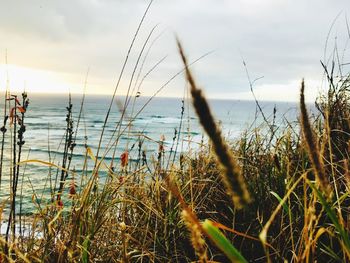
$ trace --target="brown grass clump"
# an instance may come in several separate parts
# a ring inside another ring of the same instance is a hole
[[[185,67],[186,75],[187,79],[190,84],[193,104],[202,126],[211,140],[217,157],[222,167],[223,171],[221,174],[228,193],[231,196],[236,208],[241,208],[245,205],[250,202],[250,196],[239,166],[235,160],[228,146],[224,140],[220,129],[216,124],[208,104],[200,89],[198,89],[196,84],[188,67],[187,59],[184,54],[183,49],[179,41],[178,42],[178,46],[181,57]]]

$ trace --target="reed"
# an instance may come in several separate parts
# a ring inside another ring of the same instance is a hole
[[[177,41],[180,55],[185,66],[186,76],[191,88],[191,93],[193,101],[193,105],[199,118],[201,124],[211,140],[217,157],[223,168],[222,179],[226,187],[228,194],[231,196],[234,203],[237,208],[241,208],[250,202],[250,196],[242,174],[240,168],[228,146],[224,140],[220,129],[216,124],[208,104],[200,89],[198,89],[196,84],[188,67],[187,59],[184,54],[183,49],[179,41]]]
[[[8,118],[7,111],[7,106],[8,92],[6,89],[4,97],[4,112],[3,121],[3,125],[0,129],[0,130],[2,134],[1,144],[0,161],[0,188],[1,186],[1,182],[3,170],[4,151],[5,141],[5,135],[7,130],[6,126]]]
[[[11,191],[10,200],[10,208],[5,235],[5,250],[7,253],[9,248],[8,246],[10,234],[10,228],[12,233],[12,240],[15,241],[16,229],[16,207],[17,201],[16,201],[20,167],[19,163],[21,162],[22,147],[25,143],[24,138],[24,134],[26,130],[25,125],[25,114],[29,104],[29,101],[27,97],[27,93],[23,91],[22,96],[22,103],[18,100],[17,95],[12,95],[8,98],[6,93],[5,96],[8,101],[13,103],[9,116],[13,131],[12,134],[12,162],[10,167],[12,167],[12,171],[10,179],[10,187]],[[17,129],[17,125],[19,125],[18,131]]]
[[[320,153],[318,145],[315,139],[315,136],[310,123],[309,122],[309,118],[308,113],[306,108],[304,92],[305,86],[303,79],[301,83],[300,100],[301,124],[302,129],[304,138],[306,143],[307,149],[308,154],[313,166],[315,175],[320,186],[322,190],[327,196],[331,196],[331,190],[330,186],[329,181],[326,175],[323,162],[322,157]]]
[[[69,168],[71,162],[74,146],[75,148],[75,143],[73,140],[73,135],[74,131],[73,122],[72,111],[73,105],[71,101],[71,94],[69,94],[68,106],[66,108],[67,112],[66,117],[66,123],[65,136],[63,153],[62,162],[62,166],[60,179],[59,184],[57,191],[57,202],[62,205],[62,200],[61,200],[63,188],[66,180],[69,174],[68,175],[68,171],[66,168],[70,169]],[[55,186],[55,193],[56,191],[56,184]]]

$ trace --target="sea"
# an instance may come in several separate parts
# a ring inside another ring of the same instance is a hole
[[[109,163],[113,160],[115,166],[118,170],[121,164],[120,156],[128,150],[130,162],[138,162],[141,149],[149,160],[156,160],[161,142],[166,155],[176,150],[178,154],[193,151],[198,148],[199,143],[207,139],[192,107],[190,99],[153,97],[133,97],[126,101],[124,97],[118,97],[111,103],[111,96],[86,95],[82,106],[83,95],[71,95],[74,137],[76,145],[74,149],[71,167],[78,174],[82,172],[84,160],[86,153],[86,145],[96,155],[103,126],[110,103],[112,106],[102,140],[99,156],[104,156],[104,162]],[[20,173],[17,194],[17,199],[21,199],[21,207],[16,209],[16,213],[29,214],[37,209],[37,204],[48,202],[50,196],[48,174],[55,178],[56,168],[37,161],[41,161],[54,164],[58,166],[62,165],[67,109],[69,102],[69,95],[58,95],[28,94],[29,102],[24,121],[26,128],[21,156],[21,161],[36,160],[29,163],[24,162],[20,166]],[[221,100],[211,99],[209,103],[217,123],[222,127],[223,135],[233,141],[238,138],[246,130],[263,127],[266,120],[278,126],[296,123],[298,115],[298,104],[290,102],[273,102],[261,101],[258,108],[256,101],[232,100]],[[8,202],[10,194],[11,146],[11,126],[7,120],[0,194],[0,203]],[[0,98],[0,119],[3,119],[4,100]],[[117,141],[116,151],[110,146]],[[5,204],[5,215],[9,207]],[[122,114],[125,105],[127,110]],[[20,102],[21,94],[17,94]],[[92,169],[91,163],[89,169]]]

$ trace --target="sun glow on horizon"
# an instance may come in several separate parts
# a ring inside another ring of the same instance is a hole
[[[0,64],[0,92],[4,92],[7,88],[12,92],[23,92],[24,90],[30,93],[57,94],[68,94],[69,92],[73,94],[80,94],[84,93],[85,79],[83,75],[80,80],[79,77],[74,74],[70,74],[65,72],[49,71],[51,70],[33,68],[20,66],[13,64]],[[85,92],[86,94],[97,95],[110,95],[113,93],[115,82],[106,83],[106,80],[92,77],[94,76],[89,76],[87,80]],[[126,88],[128,83],[123,80],[120,82],[119,95],[123,95],[127,94]],[[153,92],[145,92],[144,95],[153,95]]]
[[[5,91],[7,87],[11,91],[22,92],[24,89],[28,92],[45,93],[59,93],[76,92],[75,87],[66,82],[63,77],[58,76],[61,74],[46,70],[29,68],[16,65],[12,64],[0,64],[0,90]]]

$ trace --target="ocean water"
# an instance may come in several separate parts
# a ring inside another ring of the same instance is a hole
[[[124,104],[125,98],[118,96],[113,105],[103,139],[100,154],[105,156],[105,162],[111,163],[113,155],[113,149],[106,152],[111,142],[116,141],[116,127],[121,127],[121,132],[116,149],[114,161],[116,169],[120,169],[120,156],[124,151],[128,150],[131,163],[139,160],[139,150],[145,151],[148,160],[157,159],[160,140],[164,140],[165,153],[169,154],[170,149],[175,147],[173,139],[176,131],[180,139],[177,152],[185,152],[191,149],[195,149],[203,137],[203,131],[193,110],[190,101],[177,98],[155,98],[151,100],[147,97],[132,98],[128,105],[124,120],[120,124],[121,110]],[[65,132],[68,101],[68,95],[47,95],[29,94],[30,103],[25,118],[26,131],[23,136],[25,141],[21,160],[32,159],[61,164],[64,141],[62,142]],[[111,96],[97,96],[87,95],[83,107],[83,112],[76,138],[76,145],[71,166],[78,174],[82,169],[86,143],[96,155],[98,144],[106,114],[111,100]],[[210,100],[210,104],[215,117],[222,127],[224,135],[233,139],[238,137],[244,130],[248,129],[252,124],[257,126],[263,122],[262,116],[258,112],[255,101],[219,100]],[[25,165],[21,165],[20,172],[19,193],[22,188],[22,213],[31,213],[35,207],[32,200],[33,195],[40,202],[44,202],[49,196],[48,188],[49,184],[48,178],[49,171],[55,177],[56,170],[35,162]],[[276,125],[283,124],[285,119],[291,122],[296,122],[298,110],[296,103],[289,103],[259,102],[266,117],[271,120],[276,107]],[[9,124],[7,127],[3,172],[0,195],[1,202],[8,199],[10,191],[10,168],[9,161],[11,156]],[[81,95],[72,95],[74,130],[76,126],[82,97]],[[0,118],[3,118],[3,100],[0,104]],[[144,141],[140,149],[139,140]],[[92,160],[89,169],[93,163]]]

